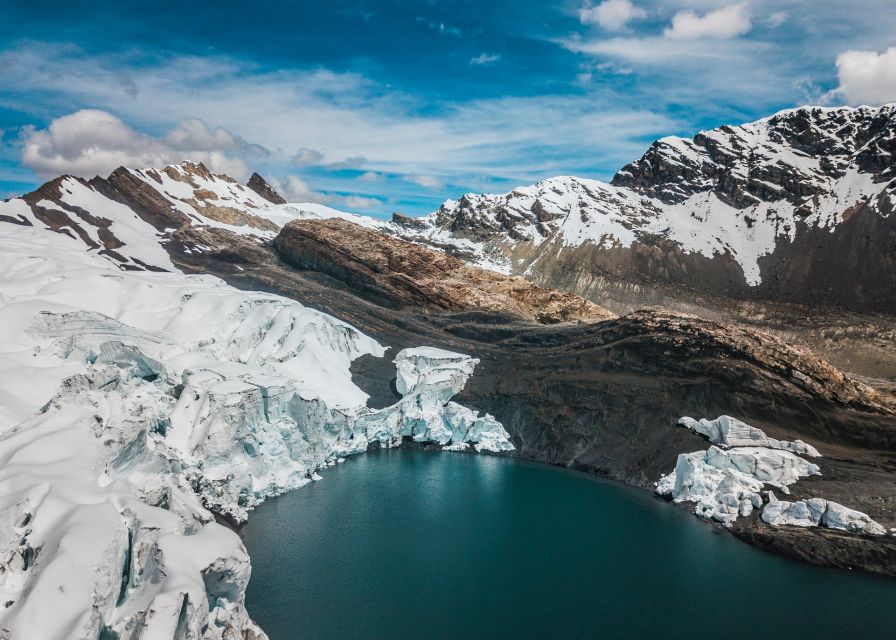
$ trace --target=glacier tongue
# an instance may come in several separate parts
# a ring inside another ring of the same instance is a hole
[[[213,511],[240,522],[261,500],[320,478],[316,471],[373,445],[396,446],[404,439],[498,452],[513,449],[500,422],[450,401],[474,372],[475,358],[431,348],[405,349],[394,358],[402,399],[383,410],[366,407],[366,395],[351,382],[350,362],[364,353],[382,357],[384,348],[349,325],[276,295],[237,291],[214,278],[173,273],[117,272],[96,256],[72,253],[65,236],[18,228],[15,233],[34,236],[34,245],[17,236],[0,236],[0,389],[0,602],[0,637],[54,639],[93,637],[264,639],[244,608],[244,590],[252,569],[237,534],[214,522]],[[41,258],[29,255],[32,246],[41,246]]]

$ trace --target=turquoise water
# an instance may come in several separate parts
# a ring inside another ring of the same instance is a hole
[[[825,638],[896,638],[896,582],[806,565],[761,552],[640,491],[557,468],[508,459],[463,454],[391,450],[359,455],[323,473],[325,480],[271,500],[257,509],[241,532],[255,568],[247,595],[248,610],[274,640],[309,639],[543,638],[664,639],[715,637],[728,639]]]

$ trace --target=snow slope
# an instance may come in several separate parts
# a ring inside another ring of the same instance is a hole
[[[399,352],[395,362],[404,379],[413,380],[398,403],[380,410],[366,408],[366,395],[352,383],[348,365],[361,354],[384,355],[384,347],[339,320],[275,295],[237,291],[216,278],[175,273],[159,244],[158,232],[125,207],[96,203],[112,225],[94,224],[65,205],[79,207],[101,195],[78,181],[65,181],[59,203],[44,203],[66,212],[98,246],[90,247],[81,232],[52,231],[22,200],[3,203],[2,212],[18,221],[0,223],[0,509],[0,638],[55,640],[89,638],[265,638],[244,610],[244,591],[252,569],[237,535],[214,521],[213,511],[240,522],[261,500],[319,478],[317,471],[375,443],[393,447],[405,437],[446,445],[498,451],[512,448],[500,423],[450,401],[472,374],[477,361],[461,354],[430,350]],[[101,227],[134,241],[116,248],[120,259],[102,253]],[[143,265],[170,271],[132,270]]]

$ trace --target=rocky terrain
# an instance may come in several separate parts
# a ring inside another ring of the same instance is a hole
[[[702,132],[691,139],[665,138],[654,143],[643,157],[620,170],[610,183],[563,176],[501,195],[468,194],[413,222],[397,217],[403,236],[427,242],[479,264],[493,265],[548,287],[577,293],[618,314],[652,303],[705,317],[738,321],[807,346],[849,371],[885,386],[896,377],[893,312],[894,253],[894,145],[896,141],[896,106],[876,108],[803,108],[785,111],[757,122]]]
[[[509,432],[518,455],[596,473],[651,490],[658,479],[674,467],[677,455],[699,449],[699,438],[674,426],[679,415],[718,416],[726,413],[741,416],[776,438],[812,442],[825,456],[823,475],[800,482],[792,491],[799,498],[822,496],[864,511],[886,527],[896,526],[896,459],[896,406],[892,396],[858,382],[807,350],[762,332],[658,308],[647,308],[599,323],[536,324],[513,314],[420,307],[415,293],[396,300],[389,268],[389,251],[370,251],[373,265],[335,251],[327,254],[334,262],[324,265],[315,243],[302,243],[309,250],[308,263],[296,253],[301,247],[280,241],[266,247],[216,230],[184,229],[169,246],[173,261],[184,270],[213,271],[239,287],[276,291],[346,319],[396,350],[416,341],[476,355],[482,362],[460,397],[469,405],[496,416]],[[757,515],[736,521],[731,531],[763,547],[813,561],[892,575],[896,567],[889,559],[896,550],[896,539],[872,539],[831,530],[792,530],[767,526]],[[397,398],[387,376],[388,361],[364,356],[353,363],[354,380],[371,395],[372,406],[386,406]],[[320,232],[322,242],[350,245],[357,230],[340,223],[301,223],[305,236]],[[419,248],[383,238],[393,252],[403,245],[411,255]],[[200,256],[179,248],[199,243],[207,249]],[[354,273],[365,278],[365,287],[353,287]]]
[[[875,108],[799,108],[752,123],[701,132],[692,139],[664,138],[654,143],[643,157],[621,169],[610,183],[561,176],[502,195],[467,194],[457,201],[449,200],[437,212],[413,223],[417,235],[451,247],[475,260],[482,257],[547,286],[572,290],[612,309],[680,299],[686,289],[703,296],[841,306],[855,311],[892,313],[896,308],[890,289],[896,270],[891,248],[896,237],[892,214],[896,187],[896,105]]]
[[[283,261],[296,269],[318,271],[340,280],[353,290],[387,304],[421,310],[434,308],[449,311],[473,310],[508,314],[522,319],[544,323],[605,320],[615,315],[576,295],[541,288],[520,277],[511,277],[471,266],[461,260],[423,246],[414,245],[340,219],[322,221],[299,220],[288,223],[275,238],[273,246]]]

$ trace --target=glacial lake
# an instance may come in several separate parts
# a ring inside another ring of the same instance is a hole
[[[561,638],[629,639],[760,638],[896,638],[896,581],[811,566],[759,551],[642,492],[564,469],[504,458],[410,450],[386,450],[357,456],[322,472],[324,480],[266,502],[253,512],[240,533],[252,557],[253,573],[247,595],[247,609],[273,640],[480,638],[534,639]]]

